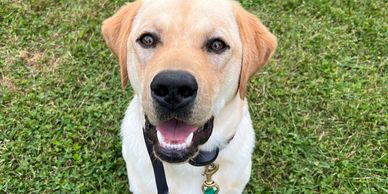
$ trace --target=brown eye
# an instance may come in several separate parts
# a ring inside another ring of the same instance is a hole
[[[224,52],[225,50],[229,49],[229,46],[222,40],[218,38],[216,38],[209,40],[206,44],[206,48],[208,52],[211,52],[216,54],[220,54]]]
[[[159,42],[159,38],[155,35],[151,33],[144,33],[146,34],[142,34],[137,40],[137,41],[142,47],[147,49],[150,48],[155,48]]]

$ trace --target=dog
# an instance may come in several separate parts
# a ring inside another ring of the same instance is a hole
[[[209,178],[218,185],[217,192],[221,194],[233,194],[242,193],[250,178],[255,137],[246,98],[247,85],[250,79],[271,57],[277,46],[277,39],[256,17],[245,10],[238,2],[231,0],[143,0],[125,4],[111,17],[105,20],[102,25],[103,36],[109,48],[117,58],[120,66],[121,82],[124,89],[129,81],[134,91],[134,96],[125,114],[121,128],[123,157],[125,161],[131,193],[140,194],[149,194],[158,193],[153,164],[156,160],[161,162],[170,194],[203,194],[203,185],[207,177],[203,175],[205,167],[197,167],[188,163],[202,152],[211,153],[218,149],[214,163],[218,165],[218,171]],[[149,153],[147,149],[147,141],[152,146]]]

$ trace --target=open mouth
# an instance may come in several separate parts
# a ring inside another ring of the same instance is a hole
[[[173,163],[177,163],[184,162],[194,157],[198,152],[198,146],[203,144],[207,142],[210,137],[212,133],[213,127],[213,122],[214,118],[212,117],[203,125],[199,127],[190,125],[182,121],[174,119],[169,120],[161,123],[156,126],[152,125],[146,118],[145,133],[146,139],[152,142],[153,146],[153,150],[156,156],[162,160],[168,162]]]

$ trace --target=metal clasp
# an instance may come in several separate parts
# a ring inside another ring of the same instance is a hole
[[[205,180],[202,185],[202,190],[204,193],[206,189],[210,189],[211,188],[216,189],[215,194],[217,194],[218,193],[220,189],[218,185],[219,184],[216,184],[212,178],[213,175],[218,171],[219,167],[219,165],[215,163],[213,163],[211,164],[206,166],[205,169],[205,170],[202,174],[204,177],[205,175]]]

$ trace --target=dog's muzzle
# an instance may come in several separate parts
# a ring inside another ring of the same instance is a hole
[[[146,114],[145,133],[146,139],[152,142],[154,154],[159,158],[167,162],[175,163],[184,162],[194,157],[198,152],[198,146],[204,144],[209,138],[213,129],[213,118],[211,118],[202,125],[194,125],[190,124],[191,112],[197,95],[198,87],[197,81],[191,73],[185,71],[167,70],[155,75],[150,85],[152,99],[157,118],[157,121],[153,121],[154,125],[148,119]]]

